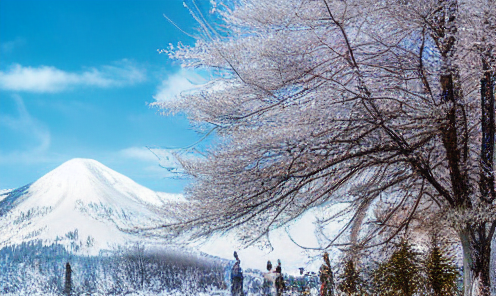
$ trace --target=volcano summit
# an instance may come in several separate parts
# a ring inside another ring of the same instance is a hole
[[[163,223],[164,219],[159,210],[167,207],[171,202],[184,200],[181,195],[156,192],[142,186],[98,162],[90,159],[73,159],[64,163],[35,182],[17,189],[0,192],[0,247],[41,239],[46,244],[57,242],[75,251],[91,254],[139,239],[125,230],[143,227],[152,227]]]

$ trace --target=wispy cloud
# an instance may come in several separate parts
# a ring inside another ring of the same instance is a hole
[[[199,74],[195,72],[183,69],[173,74],[168,76],[161,84],[157,89],[157,93],[154,97],[156,101],[161,102],[173,99],[179,96],[182,92],[194,89],[203,84],[207,82],[207,80]]]
[[[118,155],[127,158],[135,159],[143,161],[152,162],[158,163],[158,157],[148,149],[144,147],[128,147],[130,148],[123,149],[118,152]]]
[[[24,38],[18,37],[15,39],[10,41],[4,42],[0,44],[0,51],[3,53],[11,53],[17,48],[25,44],[26,42],[26,40]]]
[[[19,64],[14,64],[6,71],[0,71],[0,89],[19,92],[51,93],[65,91],[74,87],[83,87],[85,86],[106,88],[111,87],[120,87],[141,82],[146,79],[145,71],[137,67],[127,60],[123,60],[113,65],[108,65],[97,68],[91,68],[81,72],[69,72],[61,70],[51,66],[29,67],[25,67]]]
[[[44,161],[46,153],[50,147],[51,141],[51,136],[50,132],[46,126],[30,115],[21,97],[17,95],[12,95],[17,105],[18,116],[4,116],[0,117],[0,127],[3,126],[17,133],[24,135],[27,143],[19,143],[20,148],[23,146],[27,148],[25,149],[14,150],[6,153],[0,150],[0,163],[30,163]]]

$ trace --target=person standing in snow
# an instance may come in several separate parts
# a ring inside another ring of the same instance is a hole
[[[320,268],[320,279],[321,283],[320,296],[334,296],[334,282],[333,275],[329,259],[329,255],[326,251],[323,256],[324,262]]]
[[[278,258],[278,265],[276,268],[276,272],[277,276],[275,280],[276,294],[277,296],[281,296],[282,295],[284,290],[285,290],[285,284],[284,279],[282,273],[281,262]]]
[[[272,265],[271,260],[267,261],[267,271],[268,272],[264,273],[264,277],[262,289],[262,295],[265,296],[270,296],[274,295],[275,283],[274,285],[275,279],[275,274],[272,270]]]
[[[240,266],[240,261],[237,253],[235,250],[234,254],[235,260],[236,258],[236,262],[234,265],[231,270],[231,295],[234,296],[244,296],[243,289],[243,277],[242,270]]]

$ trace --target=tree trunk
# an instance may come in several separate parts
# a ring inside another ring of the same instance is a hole
[[[496,249],[495,251],[496,245],[496,238],[493,237],[492,242],[491,248],[491,252],[490,257],[491,255],[490,269],[491,287],[491,291],[492,295],[496,295]]]
[[[481,123],[482,139],[481,143],[480,176],[479,186],[482,203],[490,207],[496,199],[496,193],[494,185],[495,181],[494,172],[494,160],[495,138],[496,127],[495,118],[495,93],[494,89],[496,76],[491,70],[490,62],[494,59],[492,52],[492,46],[488,46],[482,54],[483,76],[481,80]],[[490,275],[491,257],[491,245],[496,225],[496,221],[486,221],[475,230],[479,234],[474,237],[479,239],[476,252],[479,262],[474,262],[475,272],[474,277],[479,278],[484,290],[479,295],[490,295],[491,291],[491,279]],[[489,25],[489,19],[486,17],[486,25]]]
[[[478,227],[470,226],[462,230],[459,234],[463,250],[463,274],[464,296],[490,296],[490,271],[491,239],[486,237],[486,223],[484,223]]]
[[[481,81],[481,129],[482,133],[481,154],[480,188],[480,192],[483,200],[489,204],[496,198],[496,194],[494,186],[494,165],[493,161],[494,157],[495,133],[495,120],[494,93],[493,89],[494,85],[494,78],[492,74],[489,70],[489,65],[487,61],[483,59],[483,69],[485,73]]]
[[[68,261],[66,264],[65,283],[64,288],[64,292],[63,290],[64,295],[72,295],[72,276],[71,278],[72,270],[70,265]]]

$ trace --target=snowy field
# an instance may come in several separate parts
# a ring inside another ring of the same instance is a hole
[[[225,290],[223,291],[199,292],[194,292],[188,293],[177,291],[155,293],[152,291],[143,291],[135,293],[125,294],[127,296],[194,296],[231,296],[231,292]],[[57,293],[48,293],[50,294],[33,292],[31,292],[10,294],[1,294],[7,296],[61,296]],[[310,296],[315,296],[319,295],[318,290],[314,289],[310,291]],[[285,296],[295,296],[301,294],[288,292],[283,294]],[[262,295],[259,293],[246,293],[245,296],[257,296]],[[94,293],[90,295],[96,296],[110,296],[107,294]],[[84,295],[88,295],[90,294],[82,294]]]
[[[131,296],[183,296],[187,295],[210,296],[216,296],[214,295],[223,296],[228,296],[231,294],[226,291],[214,291],[206,293],[201,292],[197,293],[192,292],[192,294],[186,294],[183,292],[163,292],[157,294],[151,291],[140,291],[142,292],[126,294],[124,295]],[[6,294],[1,295],[10,296],[60,296],[60,293],[49,293],[49,294],[38,292],[29,291],[29,292],[12,293]],[[96,296],[109,296],[107,294],[94,293],[90,295]],[[91,294],[82,294],[85,295],[89,295]]]

